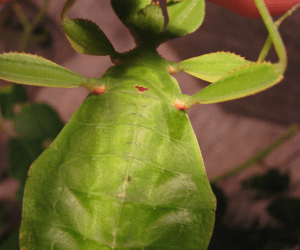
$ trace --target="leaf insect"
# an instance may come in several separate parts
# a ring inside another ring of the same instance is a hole
[[[20,240],[21,249],[82,249],[86,250],[103,249],[155,249],[159,250],[170,249],[207,249],[214,225],[215,199],[206,175],[201,153],[186,110],[196,103],[205,104],[225,101],[247,96],[271,87],[282,79],[287,63],[284,45],[263,0],[254,1],[270,34],[268,45],[273,43],[280,62],[273,64],[264,61],[250,62],[232,53],[218,52],[193,58],[177,63],[166,60],[157,53],[156,48],[163,42],[192,33],[203,23],[205,0],[167,1],[168,23],[164,30],[164,19],[160,6],[147,0],[111,0],[112,7],[119,18],[129,29],[135,39],[136,47],[127,53],[118,53],[100,28],[92,21],[80,19],[71,19],[65,16],[76,0],[68,0],[63,8],[61,19],[64,31],[73,48],[80,53],[91,55],[109,55],[114,65],[100,78],[86,78],[41,57],[20,53],[7,53],[0,56],[0,78],[22,84],[63,88],[86,87],[91,93],[65,126],[59,135],[32,165],[25,189]],[[181,71],[213,83],[191,96],[182,94],[176,81],[171,74]],[[266,45],[264,53],[270,49]]]

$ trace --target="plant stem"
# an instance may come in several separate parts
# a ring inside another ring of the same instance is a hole
[[[283,136],[273,142],[267,147],[249,159],[244,163],[228,171],[224,174],[214,178],[211,181],[211,183],[216,184],[222,181],[240,173],[249,168],[256,163],[261,161],[265,158],[273,151],[280,146],[286,141],[295,135],[298,130],[298,128],[295,124],[288,129],[288,130]]]
[[[43,4],[39,12],[33,21],[31,25],[32,25],[33,29],[35,28],[42,19],[44,16],[47,10],[49,4],[51,0],[44,0]]]
[[[22,7],[21,6],[18,2],[16,2],[12,4],[12,7],[14,11],[19,19],[24,29],[24,30],[29,29],[30,25],[30,22],[23,11]]]
[[[272,45],[272,40],[270,35],[269,35],[263,48],[259,56],[258,61],[259,62],[263,62],[265,59]],[[284,20],[288,17],[292,15],[294,11],[295,11],[300,7],[300,3],[294,6],[278,19],[275,23],[275,24],[278,28]]]
[[[30,40],[30,38],[34,30],[45,14],[48,6],[50,2],[50,0],[44,0],[43,5],[34,19],[30,24],[30,22],[25,15],[22,9],[20,4],[17,2],[13,4],[13,8],[21,23],[23,25],[24,31],[18,51],[21,52],[25,51],[26,48]]]
[[[274,23],[272,18],[264,2],[264,0],[254,0],[257,7],[266,26],[269,32],[271,38],[273,42],[274,47],[279,58],[279,62],[277,64],[276,73],[281,75],[285,72],[287,65],[287,57],[285,47],[278,31],[278,29]]]
[[[1,36],[5,38],[11,39],[19,41],[21,41],[24,33],[18,32],[5,32],[5,31],[1,33]],[[39,43],[43,42],[48,38],[47,34],[36,34],[38,35],[31,34],[30,39],[29,37],[29,42],[32,43]]]

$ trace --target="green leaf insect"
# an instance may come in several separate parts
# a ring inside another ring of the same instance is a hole
[[[286,53],[276,26],[273,22],[262,0],[254,0],[269,31],[272,42],[279,56],[279,62],[275,64],[264,62],[250,62],[238,56],[223,52],[205,55],[178,63],[165,60],[155,50],[162,42],[191,33],[201,26],[204,16],[204,0],[167,1],[168,24],[163,25],[162,12],[156,2],[148,0],[111,0],[112,7],[120,19],[129,29],[135,38],[136,48],[126,53],[117,53],[100,28],[90,21],[79,19],[70,19],[65,16],[76,0],[68,0],[63,9],[61,17],[63,28],[72,46],[80,53],[98,55],[109,55],[115,66],[108,69],[101,79],[88,79],[51,62],[36,56],[12,53],[0,55],[0,78],[18,83],[52,87],[74,87],[85,86],[91,93],[51,144],[32,165],[28,174],[23,203],[22,225],[20,231],[20,246],[22,250],[112,250],[171,250],[207,249],[212,234],[216,204],[205,170],[198,144],[185,109],[196,103],[212,103],[234,99],[249,95],[267,88],[279,82],[286,68]],[[182,94],[176,80],[170,75],[181,70],[213,83],[192,96]]]

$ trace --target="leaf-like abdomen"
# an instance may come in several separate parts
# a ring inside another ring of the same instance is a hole
[[[90,95],[76,112],[53,143],[32,166],[26,189],[21,236],[21,245],[26,243],[29,249],[58,249],[87,250],[92,249],[178,249],[206,249],[212,232],[215,203],[213,195],[208,182],[195,136],[186,113],[175,108],[171,99],[172,95],[156,95],[155,87],[151,81],[124,77],[120,85],[118,81],[109,83],[106,92],[101,95]],[[142,86],[148,90],[141,92],[134,86]]]

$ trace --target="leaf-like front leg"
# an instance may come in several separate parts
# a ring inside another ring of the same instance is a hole
[[[79,87],[83,85],[85,86],[88,81],[88,79],[81,75],[71,71],[57,64],[50,61],[39,56],[22,53],[7,53],[0,55],[0,79],[21,84],[31,85],[36,86],[51,87],[64,88],[72,88]]]
[[[116,52],[113,46],[102,30],[94,23],[92,21],[83,19],[72,19],[65,17],[70,8],[72,7],[76,0],[68,0],[65,4],[62,11],[61,17],[62,27],[68,40],[73,48],[78,52],[82,54],[94,55],[103,56],[107,55],[114,56]]]
[[[279,82],[282,78],[287,66],[287,58],[286,51],[277,27],[274,23],[270,14],[263,0],[254,0],[257,7],[269,32],[277,54],[279,58],[279,62],[274,64],[267,62],[259,62],[248,64],[245,60],[244,65],[235,69],[228,74],[226,74],[212,84],[193,95],[191,97],[188,105],[189,107],[198,102],[202,104],[214,103],[231,100],[251,95],[269,88]],[[186,62],[182,62],[182,66],[184,70],[189,71],[184,68],[186,66]]]
[[[6,53],[1,55],[0,56],[0,79],[16,83],[35,86],[62,88],[74,88],[84,86],[93,94],[97,95],[105,92],[105,80],[94,78],[87,78],[39,56],[22,53]]]

